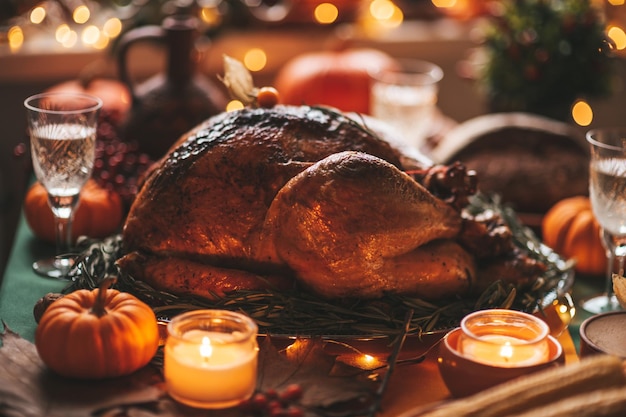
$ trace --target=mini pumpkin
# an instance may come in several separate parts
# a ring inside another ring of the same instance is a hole
[[[90,179],[83,188],[80,195],[80,202],[73,219],[72,228],[72,234],[74,242],[78,236],[86,236],[94,238],[104,238],[116,232],[120,226],[124,215],[123,206],[121,198],[116,192],[104,189],[95,180]],[[35,182],[27,191],[24,202],[24,212],[27,223],[37,237],[48,242],[55,242],[55,232],[54,217],[48,203],[47,192],[41,183]]]
[[[545,215],[542,221],[542,232],[544,243],[563,256],[576,260],[575,270],[583,274],[596,275],[604,275],[607,267],[606,251],[603,246],[600,234],[600,226],[594,217],[589,198],[584,196],[575,196],[561,200],[551,207]]]
[[[35,344],[42,361],[51,369],[61,375],[74,378],[87,379],[100,379],[127,375],[145,366],[153,357],[159,345],[159,334],[157,320],[151,308],[131,294],[108,288],[116,280],[107,277],[98,290],[77,290],[51,303],[42,315],[35,333]]]

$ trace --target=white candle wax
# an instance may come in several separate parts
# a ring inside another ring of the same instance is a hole
[[[197,408],[224,408],[234,406],[251,396],[255,389],[256,384],[258,351],[255,331],[253,339],[243,337],[241,332],[226,333],[195,328],[184,332],[181,337],[168,339],[164,351],[164,374],[168,392],[177,401]]]
[[[467,340],[463,340],[462,351],[464,355],[478,362],[496,366],[511,367],[531,366],[547,361],[549,352],[547,346],[543,344],[527,346],[524,340],[510,335],[485,335],[481,337],[481,341]]]
[[[548,329],[547,325],[539,319],[526,313],[508,310],[493,309],[473,313],[464,318],[462,322],[462,333],[459,339],[459,351],[466,357],[476,362],[499,367],[521,367],[537,365],[546,362],[549,358],[549,346],[547,341]]]

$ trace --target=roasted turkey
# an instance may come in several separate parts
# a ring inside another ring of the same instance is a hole
[[[543,266],[519,253],[511,242],[510,231],[495,219],[476,219],[462,210],[471,184],[462,166],[434,166],[424,157],[399,149],[374,120],[345,115],[329,109],[303,106],[277,106],[271,109],[251,108],[216,115],[183,136],[155,166],[134,201],[122,232],[126,255],[117,262],[121,270],[163,291],[214,298],[239,289],[302,287],[325,298],[376,298],[388,293],[412,295],[431,300],[463,295],[481,288],[496,279],[505,278],[516,283],[532,282],[543,270]]]

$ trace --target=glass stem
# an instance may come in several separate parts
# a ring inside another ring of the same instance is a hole
[[[62,197],[48,195],[48,202],[53,212],[55,221],[56,252],[57,256],[66,253],[73,247],[72,231],[72,222],[75,209],[78,203],[79,195]]]

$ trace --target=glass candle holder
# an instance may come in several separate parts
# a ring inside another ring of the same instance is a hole
[[[232,407],[249,398],[253,393],[256,386],[258,353],[257,334],[258,327],[253,320],[240,313],[222,310],[198,310],[177,315],[168,325],[168,336],[164,350],[164,377],[169,395],[177,401],[196,408],[215,409]]]
[[[548,341],[549,327],[544,321],[532,315],[517,311],[501,309],[480,310],[462,318],[461,327],[462,332],[459,338],[459,352],[465,357],[476,362],[499,367],[523,367],[546,363],[549,359],[549,345]]]

